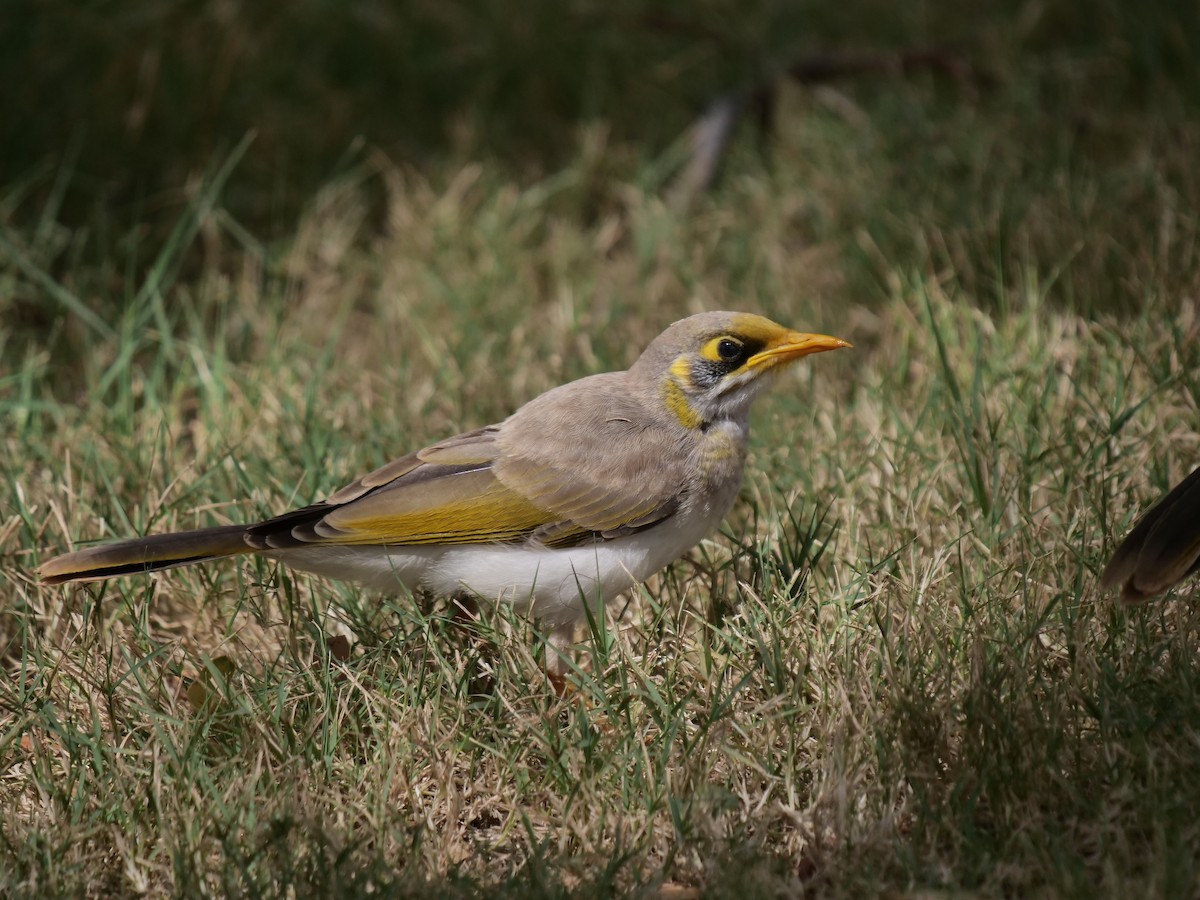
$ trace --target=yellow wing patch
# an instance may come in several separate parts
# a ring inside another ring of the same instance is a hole
[[[385,489],[332,511],[312,527],[316,536],[332,544],[407,544],[460,543],[512,541],[554,521],[555,517],[497,481],[489,469],[444,477],[396,489]]]

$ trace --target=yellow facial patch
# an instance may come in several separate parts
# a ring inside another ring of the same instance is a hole
[[[701,356],[705,359],[714,362],[723,362],[727,361],[727,357],[723,357],[720,351],[722,343],[731,343],[736,346],[739,350],[744,346],[744,342],[740,339],[731,335],[722,335],[707,342],[701,350]]]
[[[663,389],[664,399],[667,407],[685,428],[692,429],[699,428],[703,423],[703,419],[691,406],[680,384],[673,378],[668,378],[664,383]],[[681,360],[672,365],[672,374],[682,361],[686,366],[686,360]]]
[[[679,383],[692,387],[693,385],[691,374],[691,361],[685,356],[681,356],[672,363],[669,371]]]

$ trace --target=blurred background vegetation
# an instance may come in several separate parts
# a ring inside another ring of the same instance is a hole
[[[1163,254],[1186,252],[1187,240],[1163,247],[1163,204],[1195,208],[1200,92],[1200,6],[1166,0],[1144,2],[1041,0],[894,3],[889,0],[699,0],[695,2],[512,0],[425,0],[354,2],[280,0],[11,0],[0,13],[0,78],[5,86],[0,132],[0,224],[39,270],[56,279],[87,264],[106,272],[95,300],[102,315],[123,302],[122,284],[154,264],[209,177],[245,139],[250,143],[218,193],[230,232],[254,243],[287,236],[319,187],[347,175],[360,177],[373,154],[435,180],[447,180],[468,161],[487,160],[526,186],[578,161],[600,128],[602,147],[591,154],[586,182],[571,196],[581,217],[599,216],[624,182],[657,191],[677,166],[680,136],[720,93],[770,83],[786,66],[817,54],[852,51],[869,55],[937,47],[965,61],[966,81],[930,71],[879,71],[835,80],[841,115],[827,103],[801,110],[810,127],[834,129],[814,190],[814,213],[801,225],[812,239],[838,243],[857,302],[874,280],[862,272],[864,246],[901,266],[951,265],[960,278],[1005,280],[1011,261],[1064,279],[1064,296],[1081,303],[1122,304],[1162,289]],[[725,174],[773,164],[774,136],[742,126]],[[1073,276],[1086,268],[1088,297],[1072,296]],[[14,293],[33,302],[39,291],[17,284]],[[1096,273],[1112,290],[1095,297]],[[50,241],[52,222],[72,231]]]
[[[1200,382],[1200,5],[1169,0],[960,0],[696,0],[686,3],[462,0],[10,0],[0,5],[0,427],[0,685],[1,766],[0,878],[16,871],[28,896],[153,893],[277,894],[294,876],[325,897],[338,878],[424,878],[542,879],[539,859],[591,876],[612,861],[628,881],[681,878],[714,896],[875,895],[965,890],[993,896],[1195,896],[1200,855],[1196,605],[1171,602],[1126,612],[1096,595],[1096,576],[1113,537],[1196,460]],[[498,419],[553,384],[626,363],[667,321],[700,308],[741,307],[854,340],[774,394],[756,429],[746,499],[722,536],[664,578],[679,624],[634,612],[628,664],[588,683],[607,715],[589,724],[587,703],[552,716],[527,641],[498,641],[495,688],[473,687],[479,646],[437,631],[409,605],[254,567],[190,570],[151,582],[127,578],[103,596],[39,586],[36,563],[72,542],[263,516],[323,495],[398,453]],[[774,85],[771,126],[761,131],[749,106],[712,186],[681,200],[691,129],[718,99]],[[180,686],[232,651],[242,680],[227,712],[180,712]],[[345,681],[323,660],[330,595],[361,638]],[[837,526],[801,603],[795,579],[810,533],[776,502]],[[833,59],[860,63],[801,85],[787,71]],[[650,755],[643,734],[671,735]]]

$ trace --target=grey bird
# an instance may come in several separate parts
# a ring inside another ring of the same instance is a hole
[[[591,603],[595,610],[681,556],[721,522],[739,493],[746,456],[751,404],[775,374],[806,355],[852,346],[839,338],[793,331],[755,314],[710,311],[677,321],[656,338],[629,370],[589,376],[545,392],[499,424],[460,434],[386,464],[318,503],[257,523],[141,537],[89,548],[50,559],[39,570],[45,583],[106,579],[256,552],[296,569],[394,591],[400,588],[443,596],[464,595],[512,605],[546,625],[556,646],[567,641]]]

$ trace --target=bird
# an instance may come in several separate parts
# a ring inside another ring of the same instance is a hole
[[[1121,589],[1120,599],[1129,605],[1142,602],[1164,593],[1200,570],[1200,468],[1197,468],[1148,511],[1143,516],[1115,551],[1102,574],[1100,583],[1102,590]]]
[[[358,583],[372,589],[507,603],[539,623],[556,649],[570,643],[576,624],[693,548],[726,517],[739,492],[746,460],[751,406],[773,377],[806,355],[853,346],[840,338],[791,330],[757,314],[710,310],[674,322],[648,345],[628,370],[586,376],[537,395],[500,423],[459,434],[391,461],[319,501],[263,521],[144,536],[86,548],[48,559],[38,570],[44,584],[102,580],[256,553],[294,569]]]

